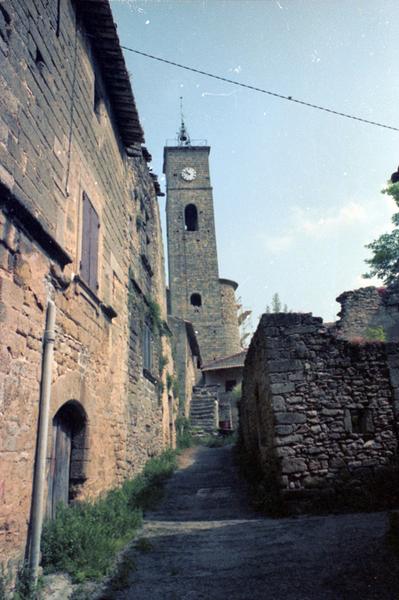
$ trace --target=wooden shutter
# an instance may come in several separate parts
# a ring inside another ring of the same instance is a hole
[[[98,285],[98,251],[99,229],[99,219],[97,214],[86,193],[83,193],[83,216],[82,239],[82,253],[80,271],[81,277],[90,288],[97,293]]]
[[[82,238],[82,248],[80,270],[80,274],[83,280],[90,286],[90,220],[91,204],[86,194],[83,192],[83,215]]]
[[[99,227],[99,219],[97,214],[92,205],[91,204],[90,227],[90,269],[89,286],[93,291],[97,292],[98,286],[98,249]]]

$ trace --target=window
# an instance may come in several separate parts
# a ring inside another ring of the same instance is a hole
[[[191,305],[198,308],[202,306],[202,299],[200,294],[196,293],[195,293],[191,295],[190,301]]]
[[[190,204],[185,207],[185,230],[188,231],[197,231],[198,229],[198,214],[196,206],[194,204]]]
[[[367,408],[359,408],[355,409],[351,409],[349,412],[350,416],[350,423],[349,432],[359,434],[370,436],[374,431],[374,426],[372,414],[371,410]]]
[[[95,78],[94,87],[94,97],[93,108],[94,112],[96,115],[98,120],[102,119],[101,118],[102,102],[102,98],[98,83],[96,79]]]
[[[93,292],[98,291],[98,249],[99,223],[99,219],[97,214],[86,193],[83,193],[83,216],[82,239],[82,247],[80,269],[80,274],[83,280]]]
[[[236,385],[236,380],[227,380],[225,383],[225,391],[228,392],[233,390]]]
[[[147,322],[145,322],[143,332],[143,368],[150,372],[152,367],[152,333],[151,328]]]

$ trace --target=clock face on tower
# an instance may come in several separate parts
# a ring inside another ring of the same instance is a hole
[[[195,169],[192,167],[184,167],[182,171],[181,172],[181,177],[186,181],[193,181],[196,177],[197,174]]]

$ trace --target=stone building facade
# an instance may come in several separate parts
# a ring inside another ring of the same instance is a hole
[[[155,176],[148,169],[149,154],[142,144],[144,140],[108,0],[51,2],[6,0],[0,6],[0,253],[0,561],[20,556],[26,544],[32,491],[42,367],[42,342],[44,335],[46,308],[50,299],[56,306],[55,335],[47,456],[47,513],[50,517],[58,500],[64,501],[96,495],[139,471],[148,457],[159,453],[166,445],[174,443],[174,418],[178,402],[167,389],[167,376],[174,373],[169,337],[165,335],[166,306],[164,269],[157,194],[161,193]]]
[[[242,383],[244,362],[246,354],[246,350],[242,350],[241,352],[226,358],[222,358],[202,366],[203,379],[204,385],[217,385],[219,389],[218,400],[218,409],[219,415],[218,419],[223,429],[228,430],[228,429],[237,430],[239,422],[238,403],[239,394],[238,390]]]
[[[309,314],[272,314],[263,316],[249,348],[244,369],[243,395],[241,402],[241,436],[247,454],[260,464],[265,475],[286,495],[314,494],[338,489],[344,480],[397,465],[398,439],[397,435],[398,427],[399,344],[369,343],[353,343],[337,338],[333,331],[323,326],[322,320]]]

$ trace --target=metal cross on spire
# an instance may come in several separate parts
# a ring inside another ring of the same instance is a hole
[[[184,122],[183,107],[183,97],[180,97],[180,104],[181,122],[180,129],[178,133],[178,142],[180,146],[187,146],[191,145],[190,137],[187,130]]]

